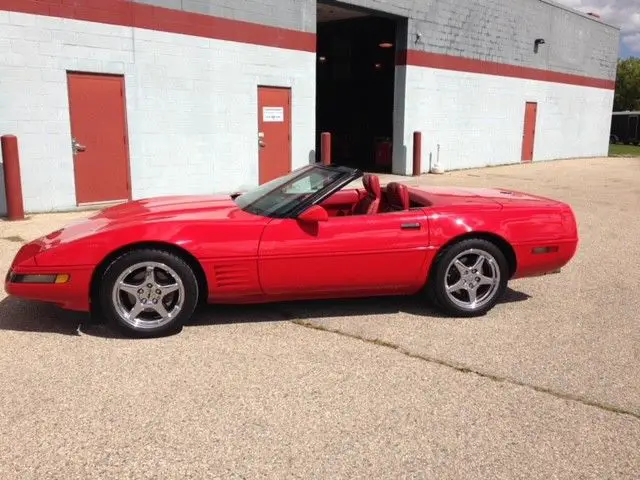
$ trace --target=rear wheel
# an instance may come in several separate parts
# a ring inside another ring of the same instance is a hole
[[[492,242],[482,239],[467,239],[456,243],[446,248],[438,257],[430,275],[428,286],[428,295],[431,300],[439,309],[448,314],[455,316],[467,317],[483,315],[495,306],[505,292],[508,280],[509,270],[506,258],[500,249]]]
[[[191,316],[196,308],[198,297],[198,283],[192,268],[178,256],[162,250],[150,249],[141,249],[126,253],[114,260],[107,268],[101,280],[99,292],[99,299],[102,310],[107,319],[127,335],[137,337],[155,337],[178,331]]]

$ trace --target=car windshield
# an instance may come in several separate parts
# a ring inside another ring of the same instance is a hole
[[[236,204],[244,210],[255,215],[268,216],[277,216],[293,207],[319,191],[332,184],[338,179],[345,175],[342,171],[313,165],[309,165],[298,169],[284,176],[277,178],[243,194],[234,199]]]

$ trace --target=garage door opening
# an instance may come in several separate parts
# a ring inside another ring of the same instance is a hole
[[[316,125],[317,130],[316,143],[317,160],[320,161],[321,143],[321,132],[330,132],[332,137],[332,163],[359,168],[372,172],[392,172],[392,149],[394,118],[394,89],[397,43],[398,19],[369,11],[348,8],[343,4],[319,2],[317,14]]]

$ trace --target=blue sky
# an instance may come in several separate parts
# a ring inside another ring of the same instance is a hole
[[[640,0],[555,0],[561,3],[584,12],[591,12],[598,13],[605,22],[621,27],[620,57],[625,58],[631,56],[640,57]]]
[[[628,47],[622,42],[621,41],[620,52],[620,57],[623,58],[627,58],[631,56],[632,54],[631,49]],[[636,51],[636,55],[634,56],[640,56]]]

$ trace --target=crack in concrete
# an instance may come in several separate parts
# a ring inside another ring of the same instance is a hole
[[[25,243],[25,239],[18,235],[14,235],[12,236],[0,237],[0,240],[4,240],[17,243]]]
[[[337,334],[341,336],[392,349],[408,357],[417,359],[449,368],[462,373],[473,374],[500,383],[506,383],[530,389],[540,393],[547,394],[559,399],[576,402],[588,406],[597,408],[607,412],[630,416],[636,420],[640,420],[640,414],[608,403],[595,401],[576,395],[556,391],[550,388],[539,386],[514,379],[493,374],[469,367],[460,363],[456,363],[417,353],[412,352],[401,346],[385,340],[379,339],[370,339],[353,334],[334,329],[305,320],[293,319],[289,318],[291,323],[307,328],[329,333]]]

